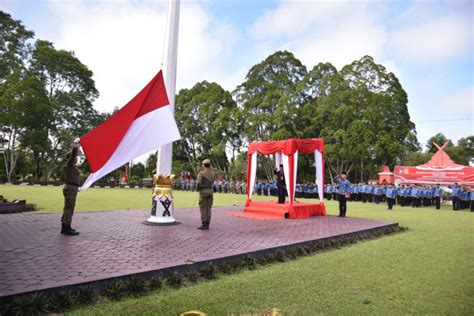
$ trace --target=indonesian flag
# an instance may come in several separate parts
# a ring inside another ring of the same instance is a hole
[[[128,162],[161,146],[181,139],[167,95],[161,70],[138,94],[121,109],[107,120],[79,139],[80,143],[92,172],[80,189],[85,189],[104,176]]]

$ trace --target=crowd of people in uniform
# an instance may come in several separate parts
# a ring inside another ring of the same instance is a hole
[[[324,187],[324,198],[328,200],[340,200],[340,196],[343,195],[347,201],[356,201],[366,203],[373,203],[377,204],[386,203],[389,210],[392,210],[395,205],[403,207],[412,207],[414,208],[435,206],[439,210],[443,200],[448,197],[440,185],[417,185],[415,184],[395,186],[390,184],[376,184],[360,183],[356,184],[342,183],[336,178],[333,184],[326,184]],[[452,190],[451,197],[453,210],[458,210],[469,209],[474,212],[474,188],[467,186],[461,186],[457,184],[448,187]],[[220,193],[247,194],[247,182],[232,179],[228,180],[221,178],[215,181],[213,185],[213,193]],[[297,183],[295,189],[295,199],[301,198],[312,199],[319,199],[318,187],[314,184],[308,183]],[[257,181],[255,187],[255,194],[263,196],[278,196],[279,189],[276,181]],[[182,177],[174,182],[174,190],[196,191],[196,180],[192,179],[189,172],[189,176]]]
[[[214,193],[227,193],[242,194],[246,194],[247,190],[247,183],[244,181],[232,180],[226,181],[228,180],[219,179],[214,181],[212,188]],[[181,178],[174,181],[173,186],[173,190],[192,191],[196,191],[197,187],[197,182],[193,179],[183,179]]]
[[[416,184],[395,186],[390,184],[368,184],[360,183],[351,185],[349,191],[351,201],[359,201],[364,203],[368,202],[378,204],[383,203],[387,203],[388,209],[392,209],[394,205],[404,206],[410,206],[416,208],[434,206],[439,209],[443,199],[447,197],[442,188],[439,184],[435,185],[418,185]],[[474,189],[468,186],[460,186],[456,184],[448,187],[452,190],[451,194],[453,210],[469,209],[474,212]],[[329,200],[337,198],[340,188],[336,185],[327,184],[324,189],[325,198]]]

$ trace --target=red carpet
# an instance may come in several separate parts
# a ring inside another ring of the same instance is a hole
[[[300,203],[294,202],[293,206],[288,203],[284,204],[279,204],[273,201],[251,201],[245,207],[243,212],[237,212],[231,213],[228,215],[250,218],[258,220],[264,220],[283,219],[288,218],[292,219],[299,218],[307,218],[311,216],[325,216],[326,214],[325,208],[323,203],[316,204]]]

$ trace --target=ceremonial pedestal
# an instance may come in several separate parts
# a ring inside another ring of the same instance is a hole
[[[154,174],[154,188],[153,192],[152,203],[151,215],[144,224],[153,225],[157,225],[161,226],[170,225],[176,225],[181,223],[173,217],[173,206],[172,183],[174,175],[158,175]]]

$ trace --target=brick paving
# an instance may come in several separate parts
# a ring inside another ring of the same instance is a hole
[[[308,241],[393,225],[393,223],[355,218],[340,218],[331,216],[289,220],[274,220],[260,221],[227,215],[233,212],[242,210],[242,206],[214,207],[210,231],[202,231],[195,228],[200,224],[199,211],[195,209],[175,209],[175,217],[184,223],[174,226],[150,226],[142,224],[149,216],[149,210],[135,210],[103,212],[75,213],[72,226],[81,232],[79,236],[64,236],[59,234],[61,214],[14,214],[0,215],[0,298],[7,296],[28,292],[97,281],[120,276],[153,271],[183,265],[188,260],[198,262],[228,257]]]

